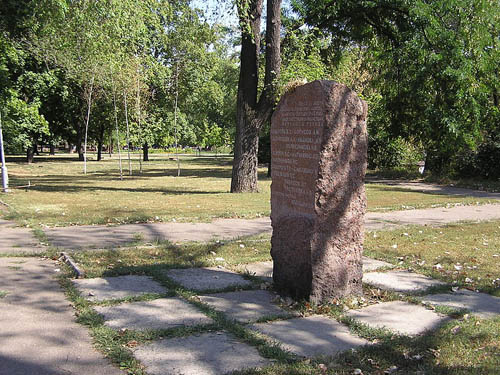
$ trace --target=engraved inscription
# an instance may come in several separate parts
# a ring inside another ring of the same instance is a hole
[[[273,195],[277,200],[279,205],[284,205],[296,212],[306,214],[312,214],[314,209],[315,181],[317,177],[322,137],[322,130],[325,121],[321,101],[296,100],[295,102],[288,102],[280,111],[279,115],[273,123],[271,130],[272,150],[272,165]]]

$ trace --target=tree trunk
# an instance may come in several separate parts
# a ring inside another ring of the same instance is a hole
[[[27,158],[26,160],[28,164],[29,164],[33,163],[34,159],[35,151],[36,144],[32,146],[29,146],[27,149]]]
[[[149,146],[147,142],[143,144],[143,161],[145,162],[149,161]]]
[[[102,159],[102,153],[104,138],[104,124],[101,122],[99,130],[98,142],[97,161],[101,161]]]
[[[256,192],[258,189],[257,183],[258,161],[257,155],[258,147],[258,128],[255,124],[256,122],[254,119],[253,123],[247,124],[243,121],[249,120],[249,116],[245,116],[238,124],[235,142],[234,156],[232,173],[231,188],[231,193],[246,192]],[[245,125],[240,125],[242,122]]]
[[[238,87],[236,133],[231,188],[231,193],[248,192],[257,192],[258,144],[258,134],[263,124],[270,119],[277,96],[277,83],[279,76],[281,63],[280,52],[281,0],[267,0],[266,51],[266,61],[264,85],[261,96],[257,102],[260,41],[260,24],[263,0],[251,0],[248,7],[238,6],[239,19],[242,26],[242,39],[240,73]]]
[[[83,139],[83,129],[81,125],[81,123],[78,127],[77,132],[77,136],[76,147],[79,157],[79,161],[84,161]]]
[[[50,144],[49,147],[50,147],[49,154],[51,155],[55,155],[55,146],[54,144]]]

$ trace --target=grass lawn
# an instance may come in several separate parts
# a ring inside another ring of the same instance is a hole
[[[215,218],[230,217],[253,218],[270,214],[270,180],[266,176],[266,169],[259,170],[259,193],[249,194],[230,194],[231,157],[203,157],[185,156],[181,158],[181,176],[177,178],[177,163],[165,154],[151,154],[151,162],[143,163],[143,173],[139,172],[138,154],[133,155],[133,176],[128,176],[127,161],[123,161],[125,179],[119,180],[118,159],[110,159],[106,154],[104,162],[88,162],[88,175],[83,175],[81,162],[75,161],[75,157],[63,154],[52,157],[40,157],[31,165],[24,163],[22,158],[8,158],[8,168],[12,193],[2,195],[1,199],[12,208],[4,217],[15,220],[20,224],[34,226],[40,225],[59,226],[93,224],[171,221],[209,221]],[[487,199],[439,195],[417,192],[386,185],[367,184],[368,207],[369,211],[380,211],[465,204],[488,203]],[[15,188],[27,185],[31,187]]]
[[[91,251],[74,253],[75,260],[87,271],[87,277],[111,276],[131,274],[150,275],[168,288],[172,294],[188,300],[214,319],[214,325],[190,329],[138,332],[134,331],[118,332],[104,326],[102,319],[91,309],[94,304],[81,298],[69,281],[70,273],[63,276],[62,281],[73,304],[78,311],[79,321],[89,327],[96,341],[96,346],[130,374],[143,374],[142,366],[132,356],[130,348],[161,337],[177,337],[210,330],[225,330],[258,349],[262,355],[273,360],[272,366],[259,370],[243,372],[243,374],[270,375],[352,374],[359,369],[364,374],[385,374],[396,366],[395,374],[497,374],[500,367],[500,318],[481,319],[444,309],[438,310],[455,318],[431,334],[415,337],[399,336],[384,330],[368,328],[349,319],[344,312],[345,307],[356,308],[377,302],[401,299],[416,302],[397,293],[385,292],[365,286],[363,298],[351,298],[313,307],[304,301],[291,307],[304,316],[318,313],[327,315],[348,325],[351,331],[376,344],[337,356],[308,360],[297,358],[265,342],[241,324],[228,320],[225,316],[200,303],[195,294],[172,283],[162,272],[168,268],[222,265],[235,269],[242,263],[269,260],[270,241],[268,237],[260,236],[233,241],[176,245],[161,243],[100,252]],[[500,275],[498,258],[500,247],[500,221],[475,224],[451,225],[439,228],[413,227],[398,231],[368,232],[365,244],[366,254],[391,262],[401,268],[411,268],[454,285],[480,290],[500,297],[500,284],[493,283]],[[155,297],[147,296],[138,298],[149,299]],[[260,282],[256,282],[255,287],[260,288]],[[443,268],[435,268],[438,263]]]
[[[479,224],[454,224],[443,227],[435,228],[424,226],[414,226],[396,230],[367,233],[364,246],[366,255],[379,259],[385,260],[404,268],[411,268],[416,271],[461,287],[486,292],[500,297],[500,221],[492,221]]]

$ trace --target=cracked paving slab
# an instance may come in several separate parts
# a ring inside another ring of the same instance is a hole
[[[166,374],[177,375],[219,375],[245,369],[262,367],[272,364],[269,360],[262,358],[254,348],[237,340],[225,332],[211,332],[198,335],[178,338],[160,340],[137,348],[134,352],[135,357],[142,362],[146,368],[147,373],[153,375],[162,375]]]
[[[422,306],[399,301],[392,301],[369,306],[358,310],[350,310],[347,314],[351,317],[371,327],[388,329],[395,332],[407,335],[418,335],[431,330],[435,329],[448,320],[448,318],[426,308]]]
[[[205,325],[213,323],[213,320],[206,316],[192,305],[178,298],[163,298],[150,301],[136,302],[104,307],[100,306],[95,307],[96,311],[103,316],[106,325],[115,329],[132,329],[136,330],[157,329],[167,329],[185,326]]]
[[[404,293],[418,293],[432,287],[446,285],[446,284],[442,282],[423,275],[407,271],[390,271],[388,272],[371,272],[363,274],[363,282],[381,289]]]
[[[128,275],[122,276],[102,278],[82,279],[73,280],[73,282],[84,298],[93,301],[100,301],[110,299],[118,299],[136,296],[150,293],[163,294],[167,293],[167,289],[162,286],[151,278],[147,276]]]
[[[292,315],[272,302],[277,299],[277,295],[264,290],[255,290],[253,291],[244,291],[225,293],[220,293],[209,295],[199,296],[200,300],[216,310],[223,312],[231,319],[244,323],[255,321],[261,318],[269,316],[288,316]]]
[[[351,334],[346,326],[324,316],[311,316],[304,318],[297,318],[267,323],[261,323],[253,324],[252,328],[281,344],[282,348],[300,356],[307,357],[312,357],[322,355],[333,355],[370,343],[366,340]]]
[[[210,290],[218,290],[233,287],[242,287],[251,286],[252,282],[245,279],[239,274],[223,268],[213,267],[209,267],[205,268],[172,269],[165,271],[166,275],[174,281],[188,289],[201,291]]]
[[[492,318],[500,315],[500,298],[483,293],[479,293],[463,289],[456,292],[448,294],[440,294],[428,295],[421,298],[422,301],[427,304],[447,306],[458,309],[465,309],[482,318]]]

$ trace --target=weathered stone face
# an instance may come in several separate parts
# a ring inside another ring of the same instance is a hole
[[[271,137],[272,162],[271,213],[273,232],[271,253],[274,263],[273,277],[276,287],[286,293],[298,298],[308,298],[316,302],[361,292],[362,266],[363,223],[366,206],[364,179],[366,168],[367,138],[366,128],[367,106],[354,92],[343,85],[330,81],[316,81],[297,88],[283,97],[272,118]]]

